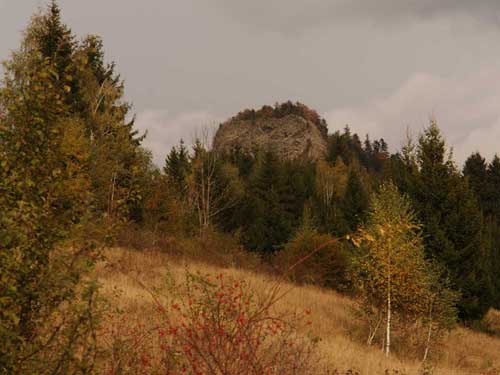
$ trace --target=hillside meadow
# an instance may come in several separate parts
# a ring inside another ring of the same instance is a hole
[[[322,363],[323,373],[338,374],[423,374],[420,362],[411,351],[405,352],[386,358],[380,347],[367,347],[360,334],[361,322],[357,320],[355,312],[356,301],[333,291],[311,286],[300,286],[282,282],[280,288],[286,293],[273,307],[278,311],[309,311],[312,324],[302,329],[302,335],[310,334],[318,340],[317,353]],[[95,272],[102,286],[104,293],[120,311],[117,315],[111,314],[103,327],[116,325],[116,316],[125,316],[128,324],[140,324],[145,332],[154,328],[153,316],[155,308],[155,302],[151,291],[164,292],[167,271],[181,283],[187,271],[215,276],[220,274],[249,282],[253,289],[265,293],[276,281],[276,277],[239,268],[216,266],[172,256],[158,251],[138,251],[121,248],[113,248],[106,251],[106,260],[98,264]],[[500,374],[500,339],[492,336],[462,327],[457,327],[447,334],[439,348],[432,348],[440,352],[428,370],[427,374],[458,375],[486,374],[491,375]],[[498,321],[500,314],[490,311],[489,319]],[[102,336],[105,342],[111,342],[113,338]]]

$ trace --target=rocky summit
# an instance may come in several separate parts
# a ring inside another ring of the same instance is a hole
[[[284,159],[298,159],[317,160],[325,158],[327,147],[327,128],[326,123],[315,111],[300,103],[287,102],[282,104],[278,104],[273,107],[265,106],[258,110],[246,110],[242,112],[220,125],[214,140],[214,148],[219,151],[226,152],[240,151],[252,155],[259,151],[272,151]]]

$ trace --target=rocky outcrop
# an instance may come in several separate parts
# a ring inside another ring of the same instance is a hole
[[[313,111],[314,117],[293,113],[280,113],[278,117],[274,112],[277,108],[265,107],[257,112],[244,112],[221,124],[215,136],[213,145],[216,150],[223,152],[229,152],[237,150],[254,155],[258,151],[272,151],[286,159],[294,159],[303,158],[314,161],[325,158],[327,147],[326,125],[323,120],[319,120],[319,116]],[[269,108],[266,116],[258,116],[265,108]]]

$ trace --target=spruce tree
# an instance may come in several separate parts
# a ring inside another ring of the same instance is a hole
[[[190,165],[189,156],[186,148],[182,139],[178,147],[172,147],[171,151],[167,156],[165,161],[164,172],[172,182],[179,194],[183,194],[186,193],[187,183],[187,179],[190,169]]]
[[[141,143],[145,136],[139,136],[134,127],[134,118],[129,119],[130,104],[124,101],[124,84],[115,70],[114,63],[106,63],[104,59],[103,43],[98,36],[90,36],[78,45],[74,55],[74,64],[83,66],[78,72],[77,77],[79,89],[79,100],[77,104],[78,114],[83,120],[85,124],[87,135],[91,144],[90,167],[90,174],[92,182],[92,189],[95,201],[94,206],[96,216],[110,218],[110,223],[114,223],[133,219],[132,211],[137,212],[137,208],[144,202],[140,190],[142,181],[147,177],[151,156],[140,147]]]
[[[74,56],[77,44],[70,28],[62,22],[61,11],[56,0],[52,0],[49,5],[47,11],[40,17],[36,18],[36,22],[32,22],[32,28],[29,33],[34,37],[36,49],[40,52],[43,59],[48,59],[53,65],[52,83],[59,89],[61,97],[70,110],[74,112],[79,110],[80,92],[79,83],[77,79],[79,68],[75,63]]]
[[[348,177],[345,195],[342,204],[342,210],[344,218],[350,231],[354,231],[364,219],[368,208],[368,195],[366,190],[357,171],[351,170]]]
[[[495,217],[498,223],[500,220],[500,158],[496,154],[490,163],[489,163],[487,167],[485,187],[485,197],[484,208],[486,213]]]
[[[487,238],[489,238],[491,242],[491,256],[492,258],[490,263],[495,293],[495,300],[494,304],[495,308],[500,309],[500,272],[497,271],[500,269],[500,158],[496,154],[493,159],[489,164],[487,169],[486,194],[485,212],[489,215],[486,219],[487,229]]]
[[[462,319],[468,320],[481,318],[488,308],[491,302],[491,290],[488,280],[488,274],[485,264],[488,254],[484,254],[484,250],[481,245],[481,235],[482,217],[476,198],[466,181],[457,170],[451,158],[451,154],[446,153],[445,141],[435,121],[434,120],[421,136],[418,145],[418,169],[416,177],[414,191],[410,191],[415,202],[419,217],[424,225],[424,234],[427,256],[443,264],[449,273],[454,288],[462,294],[459,304],[459,312]]]
[[[488,183],[487,178],[487,166],[486,161],[478,151],[469,156],[464,165],[463,173],[468,179],[470,186],[476,195],[483,210],[486,208],[487,192],[488,188],[487,187]]]
[[[301,182],[294,186],[297,182],[293,173],[287,173],[284,163],[272,152],[266,152],[259,155],[249,180],[248,192],[246,206],[242,214],[244,218],[243,227],[245,242],[250,249],[260,251],[271,252],[281,247],[291,236],[295,227],[299,225],[304,201],[307,193],[300,188]]]
[[[281,216],[281,208],[279,202],[279,191],[278,191],[280,168],[280,164],[276,156],[272,152],[268,152],[258,155],[258,160],[255,165],[249,183],[249,193],[246,210],[246,219],[244,225],[244,237],[246,244],[251,250],[264,251],[274,251],[280,244],[285,242],[287,238],[286,218]]]

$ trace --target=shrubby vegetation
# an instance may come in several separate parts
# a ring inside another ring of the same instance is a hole
[[[282,103],[276,103],[274,107],[266,105],[259,110],[249,109],[242,111],[232,118],[233,121],[259,120],[263,120],[271,118],[281,118],[293,114],[302,117],[316,125],[323,135],[327,137],[328,128],[325,120],[321,118],[317,112],[298,102],[294,103],[289,101]]]
[[[112,65],[106,66],[103,60],[102,45],[97,37],[90,37],[78,43],[61,20],[58,6],[53,2],[45,13],[34,16],[20,48],[4,66],[5,73],[0,92],[0,206],[3,214],[0,220],[0,339],[0,372],[7,374],[64,374],[92,372],[96,348],[94,330],[98,317],[96,284],[84,276],[98,258],[98,246],[108,236],[107,223],[118,223],[130,218],[131,209],[137,201],[135,175],[143,173],[141,153],[131,124],[124,122],[127,106],[121,102],[122,85],[114,74]]]
[[[100,317],[106,312],[90,270],[101,257],[102,246],[148,247],[223,265],[252,266],[292,281],[323,286],[357,297],[367,330],[367,343],[382,342],[388,355],[393,341],[411,335],[421,346],[424,362],[434,341],[457,320],[469,324],[481,320],[491,307],[500,308],[500,173],[500,160],[496,155],[489,164],[478,152],[470,156],[461,172],[454,162],[434,119],[415,143],[411,138],[401,151],[391,154],[384,139],[363,141],[347,127],[328,136],[326,122],[304,104],[289,102],[241,112],[234,119],[259,120],[293,114],[311,120],[328,139],[328,153],[323,161],[284,160],[270,149],[251,156],[238,151],[224,155],[210,148],[207,137],[166,150],[165,165],[156,167],[129,117],[130,105],[123,100],[124,86],[112,63],[105,62],[103,43],[97,35],[78,40],[61,20],[59,7],[53,0],[46,11],[33,17],[20,47],[6,63],[0,93],[0,302],[0,374],[89,374],[98,372],[96,365],[101,354],[97,338]],[[183,369],[192,373],[306,373],[313,368],[309,358],[314,348],[297,336],[291,320],[279,320],[271,314],[269,300],[254,300],[237,280],[211,282],[191,275],[186,293],[179,297],[184,304],[177,322],[170,315],[160,314],[158,345],[165,348],[158,360],[167,371]],[[112,374],[137,373],[122,369],[125,358],[151,372],[152,359],[144,352],[122,352],[115,348],[107,366]],[[217,345],[192,338],[199,333],[219,340]],[[305,344],[293,352],[288,348],[290,340]],[[139,350],[144,342],[136,336],[137,344],[129,350]],[[264,332],[278,337],[260,341]]]
[[[112,349],[111,358],[105,366],[106,373],[115,374],[234,374],[316,374],[319,370],[318,357],[315,353],[313,339],[298,334],[297,329],[308,324],[308,312],[283,314],[274,311],[274,307],[283,294],[279,284],[274,283],[268,289],[257,292],[246,282],[222,274],[214,275],[193,274],[188,272],[183,283],[177,283],[170,277],[167,296],[154,293],[156,311],[150,316],[155,322],[153,331],[145,330],[142,322],[135,326],[118,320],[108,333]]]

